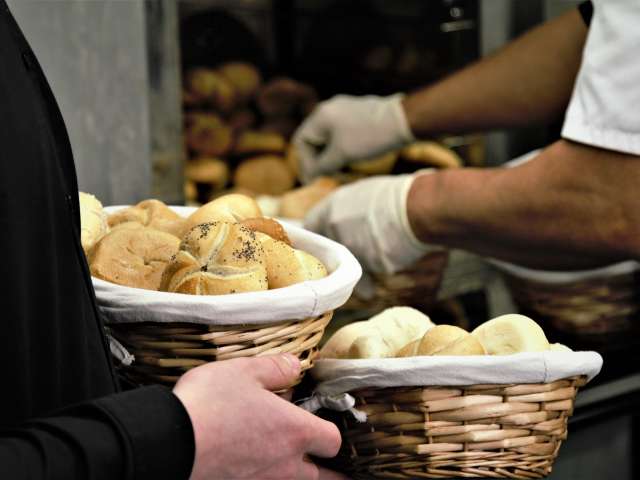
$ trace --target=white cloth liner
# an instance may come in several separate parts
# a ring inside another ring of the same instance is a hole
[[[343,246],[333,241],[283,221],[283,225],[295,247],[311,253],[324,263],[330,274],[323,279],[304,282],[280,289],[215,296],[201,296],[154,291],[116,285],[96,278],[92,278],[99,305],[108,323],[139,322],[151,321],[165,323],[183,322],[213,325],[231,325],[262,324],[284,320],[295,320],[315,317],[337,308],[346,302],[362,273],[361,267],[353,255]],[[196,209],[192,207],[170,207],[180,215],[186,216]],[[125,207],[115,206],[104,209],[109,213]]]
[[[366,388],[408,387],[413,386],[466,386],[482,384],[531,384],[548,383],[573,376],[586,375],[589,382],[600,372],[603,360],[597,352],[568,352],[547,351],[491,356],[422,356],[402,358],[367,359],[322,359],[317,361],[310,373],[318,383],[311,398],[305,400],[300,406],[310,411],[316,411],[320,406],[341,411],[351,410],[358,418],[363,418],[363,412],[353,411],[354,402],[348,392]]]

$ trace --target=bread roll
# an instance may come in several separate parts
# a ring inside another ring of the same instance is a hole
[[[245,130],[249,129],[255,124],[256,120],[256,116],[251,110],[247,109],[244,109],[235,111],[231,114],[228,120],[228,124],[231,129],[235,132],[241,132]]]
[[[112,228],[122,223],[131,222],[138,223],[145,226],[169,233],[180,238],[185,231],[185,220],[167,206],[161,201],[154,199],[149,199],[141,202],[134,206],[123,209],[113,213],[108,218],[109,226]]]
[[[230,173],[229,168],[225,161],[214,157],[201,157],[187,161],[185,168],[185,177],[190,180],[197,183],[202,183],[211,185],[216,190],[221,190],[225,187],[229,180]]]
[[[294,175],[281,157],[269,155],[265,155],[245,160],[239,165],[234,174],[234,181],[235,185],[241,188],[246,188],[253,191],[258,194],[279,195],[293,188],[295,181]]]
[[[188,232],[180,245],[180,250],[164,271],[160,288],[164,291],[201,295],[215,295],[264,290],[268,289],[265,254],[253,231],[236,223],[220,222],[198,224]]]
[[[185,84],[189,92],[201,99],[206,100],[218,110],[222,112],[230,112],[234,107],[236,103],[236,92],[232,84],[222,75],[218,72],[207,68],[195,68],[186,73],[185,80]]]
[[[96,243],[91,253],[89,260],[90,270],[95,277],[121,285],[152,290],[158,290],[164,269],[171,259],[177,252],[181,241],[171,234],[150,228],[125,223],[113,230]]]
[[[260,232],[265,234],[272,238],[283,242],[290,246],[292,245],[290,240],[285,230],[281,224],[275,220],[271,218],[257,217],[259,218],[252,218],[240,221],[240,223],[244,226],[255,232]]]
[[[431,329],[422,337],[416,350],[416,355],[483,355],[486,353],[481,343],[473,336],[463,329],[455,326],[447,325],[438,325]]]
[[[265,195],[260,195],[256,197],[256,201],[258,204],[261,210],[266,217],[273,217],[280,216],[281,196]]]
[[[549,350],[551,351],[566,352],[573,352],[573,350],[565,345],[560,343],[553,343],[555,344],[550,344]]]
[[[503,355],[524,352],[535,352],[549,350],[549,344],[541,327],[534,321],[526,316],[515,314],[507,314],[488,321],[477,327],[472,334],[484,347],[488,354],[493,355]]]
[[[328,177],[320,177],[310,184],[288,192],[282,196],[279,215],[284,218],[299,219],[303,219],[311,209],[335,190],[339,186],[338,182]]]
[[[218,73],[224,77],[233,87],[238,97],[242,101],[246,101],[255,95],[262,81],[260,73],[256,67],[248,63],[242,62],[229,62],[224,64],[217,69]]]
[[[186,221],[186,232],[200,223],[223,222],[236,222],[252,218],[261,217],[262,213],[258,205],[254,199],[245,195],[239,194],[229,194],[220,197],[202,206],[190,215]]]
[[[355,358],[383,358],[381,357],[368,357],[374,354],[372,350],[368,351],[357,347],[350,351],[352,345],[358,337],[378,337],[382,342],[376,341],[377,349],[375,354],[379,356],[392,357],[403,347],[413,341],[421,338],[430,329],[434,326],[428,316],[410,307],[394,307],[386,310],[366,321],[352,323],[338,330],[327,342],[321,350],[322,358],[354,358],[348,355],[354,354],[361,355]],[[379,349],[382,344],[387,345],[384,350]],[[370,340],[361,344],[374,344]]]
[[[257,98],[257,104],[262,114],[266,117],[277,117],[301,115],[305,116],[311,113],[317,102],[317,94],[313,88],[290,78],[284,77],[279,77],[271,80],[259,90]]]
[[[233,138],[232,131],[219,116],[209,113],[191,113],[186,115],[185,140],[188,148],[204,156],[223,156],[229,152],[233,143]]]
[[[239,134],[233,148],[233,153],[237,155],[272,153],[280,154],[284,152],[286,148],[286,142],[283,136],[277,133],[246,130]]]
[[[393,169],[398,158],[398,152],[389,152],[387,154],[374,158],[350,164],[350,169],[358,173],[362,173],[368,175],[382,175],[389,174]]]
[[[438,168],[460,168],[463,164],[461,158],[454,152],[450,149],[432,141],[419,141],[407,146],[401,150],[400,154],[403,159],[411,162],[418,163],[424,166],[430,166]]]
[[[283,242],[274,239],[265,234],[259,233],[255,233],[260,242],[265,253],[268,282],[270,289],[282,288],[309,280],[314,280],[326,277],[328,273],[325,266],[317,259],[312,255],[300,250],[295,249]]]
[[[298,151],[294,143],[290,143],[286,150],[285,156],[285,160],[291,171],[292,171],[296,178],[298,178],[300,170],[299,165],[299,156]]]
[[[195,182],[190,180],[186,180],[184,184],[184,196],[187,203],[194,202],[198,201],[198,191]]]
[[[355,359],[372,358],[387,358],[393,356],[392,352],[387,341],[383,337],[376,335],[367,335],[356,338],[349,348],[347,358]]]
[[[398,357],[404,357],[419,356],[418,349],[421,339],[419,339],[411,342],[406,345],[397,352],[395,356]]]
[[[79,192],[80,215],[81,221],[81,243],[86,255],[99,239],[107,233],[109,228],[107,220],[107,216],[100,201],[95,196],[83,192]]]

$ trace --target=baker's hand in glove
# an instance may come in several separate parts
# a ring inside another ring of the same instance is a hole
[[[401,270],[411,265],[435,247],[420,242],[412,231],[407,214],[407,197],[415,176],[420,174],[371,177],[340,188],[309,212],[305,220],[305,227],[311,230],[334,239],[348,248],[358,259],[366,271],[390,274]]]
[[[397,94],[388,97],[370,96],[357,97],[344,95],[339,95],[318,105],[295,133],[293,141],[299,155],[300,178],[306,183],[319,175],[337,171],[347,164],[372,158],[399,148],[415,140],[407,121],[402,104],[403,95]]]

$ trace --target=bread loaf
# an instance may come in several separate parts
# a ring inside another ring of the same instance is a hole
[[[131,222],[137,223],[151,228],[169,233],[180,238],[183,234],[185,230],[185,220],[177,214],[161,201],[154,199],[149,199],[141,202],[134,206],[120,210],[109,215],[108,220],[109,226],[113,228],[122,223]]]
[[[493,355],[503,355],[524,352],[535,352],[544,351],[549,349],[549,343],[541,327],[534,321],[526,316],[515,314],[507,314],[488,321],[484,323],[475,329],[472,334],[483,346],[488,354]]]
[[[473,336],[463,329],[455,326],[447,325],[438,325],[426,332],[415,349],[415,355],[483,355],[486,353],[481,343]]]
[[[264,155],[245,160],[239,165],[234,174],[234,182],[237,187],[249,189],[257,194],[280,195],[294,187],[295,181],[294,175],[281,157],[270,155]]]
[[[321,350],[321,357],[326,358],[376,358],[393,357],[404,345],[421,338],[430,329],[434,326],[429,317],[410,307],[394,307],[386,310],[366,321],[352,323],[338,330],[327,342]],[[365,339],[353,345],[358,337],[377,337],[378,340]]]
[[[282,241],[276,240],[266,234],[256,233],[257,238],[260,242],[265,253],[268,282],[270,289],[281,288],[309,280],[314,280],[326,277],[327,273],[326,267],[317,259],[309,253],[299,250],[294,249]]]
[[[138,223],[125,222],[120,228],[116,228],[99,240],[91,251],[89,263],[92,274],[98,278],[121,285],[152,290],[158,290],[163,272],[166,266],[178,250],[180,239],[168,233],[150,228],[143,227]]]
[[[310,184],[306,186],[288,192],[283,195],[280,205],[280,211],[279,215],[285,218],[299,219],[303,219],[312,208],[325,198],[339,186],[338,182],[328,177],[320,177]]]
[[[236,223],[220,222],[198,224],[186,234],[175,257],[166,268],[162,277],[161,290],[171,292],[202,295],[215,295],[264,290],[268,289],[265,254],[253,231]]]
[[[107,216],[103,209],[101,202],[94,196],[83,192],[79,192],[79,197],[81,224],[81,243],[86,255],[99,239],[107,233],[109,228],[107,220]]]
[[[254,199],[245,195],[239,194],[229,194],[220,197],[200,207],[187,218],[186,223],[186,232],[200,223],[223,222],[237,222],[251,218],[262,217],[262,213],[258,205]]]

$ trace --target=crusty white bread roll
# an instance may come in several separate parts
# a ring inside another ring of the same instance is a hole
[[[201,157],[187,161],[184,174],[187,179],[197,183],[209,184],[215,190],[222,190],[228,182],[230,177],[229,167],[225,161],[221,159],[213,157]]]
[[[493,355],[503,355],[524,352],[535,352],[549,350],[549,343],[541,327],[533,320],[525,316],[517,314],[506,314],[488,321],[477,327],[471,334],[480,341],[488,354]]]
[[[163,272],[171,259],[177,252],[180,244],[180,239],[166,232],[142,226],[138,223],[125,222],[114,229],[97,242],[90,254],[89,263],[92,275],[107,281],[121,285],[152,290],[158,290]]]
[[[321,357],[326,358],[381,358],[394,356],[402,347],[411,342],[422,337],[426,332],[434,326],[428,316],[410,307],[394,307],[386,310],[366,321],[355,322],[339,329],[326,343],[321,350]],[[381,341],[362,340],[352,349],[352,345],[360,337],[377,337]],[[367,350],[367,345],[376,345],[371,350]]]
[[[107,233],[109,229],[107,220],[107,216],[100,201],[95,196],[83,192],[79,192],[79,197],[81,224],[81,243],[86,255],[99,239]]]
[[[388,174],[393,170],[398,158],[398,152],[390,152],[381,156],[365,160],[352,163],[349,167],[352,171],[365,174],[366,175],[383,175]]]
[[[183,234],[185,230],[185,220],[172,210],[164,203],[155,199],[149,199],[138,203],[134,206],[117,211],[108,216],[109,227],[113,228],[120,224],[128,222],[134,222],[152,228],[169,233],[180,238]]]
[[[273,217],[280,216],[281,196],[265,195],[260,195],[256,197],[256,201],[258,204],[261,210],[266,217]]]
[[[265,253],[269,289],[281,288],[309,280],[314,280],[326,277],[328,273],[326,268],[319,260],[309,253],[295,249],[285,243],[260,232],[256,232],[256,236],[260,242]]]
[[[443,168],[460,168],[463,164],[461,158],[452,150],[436,142],[430,141],[419,141],[405,147],[401,150],[400,155],[404,160],[430,167]]]
[[[573,350],[567,346],[563,344],[559,343],[553,343],[555,344],[550,344],[549,350],[551,351],[566,352],[573,352]]]
[[[483,355],[486,353],[481,343],[473,336],[470,333],[459,327],[450,325],[438,325],[425,333],[415,349],[415,355]]]
[[[187,147],[201,155],[218,157],[227,154],[231,148],[233,143],[233,133],[230,127],[218,116],[212,113],[189,113],[185,115],[185,139]]]
[[[274,132],[269,132],[249,130],[245,130],[239,134],[233,148],[233,153],[238,155],[259,154],[269,153],[278,154],[282,154],[286,148],[286,139],[281,135]]]
[[[234,182],[236,186],[250,190],[257,194],[280,195],[294,187],[295,183],[295,177],[285,162],[282,157],[271,155],[263,155],[245,160],[238,166],[234,174]]]
[[[186,223],[187,231],[199,224],[222,221],[223,222],[237,222],[251,218],[262,217],[262,213],[258,205],[254,199],[245,195],[235,193],[222,196],[215,199],[200,207],[187,218]]]
[[[227,78],[216,71],[206,68],[194,68],[187,72],[185,76],[185,84],[189,92],[196,97],[213,105],[217,110],[227,113],[233,109],[237,101],[235,88]]]
[[[249,63],[236,61],[226,63],[217,68],[217,72],[225,78],[233,87],[240,101],[246,101],[255,95],[262,82],[262,79],[259,71],[256,67]]]
[[[279,215],[284,218],[303,219],[312,208],[338,188],[339,184],[336,180],[328,177],[320,177],[308,185],[285,193],[281,198]]]
[[[291,246],[292,244],[283,226],[279,222],[271,218],[259,217],[257,218],[252,218],[243,220],[239,223],[244,226],[255,232],[260,232],[267,235],[273,239],[281,241]]]
[[[197,224],[186,234],[180,246],[180,250],[166,268],[163,274],[160,289],[164,291],[201,295],[215,295],[264,290],[268,289],[265,253],[254,232],[236,223],[220,222]]]

